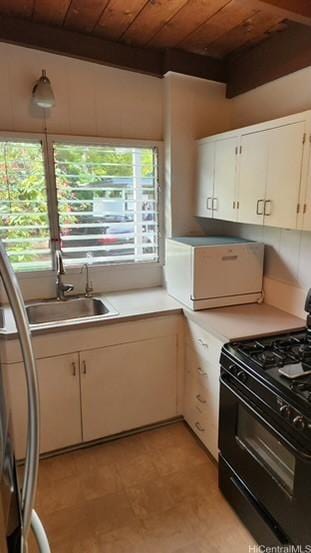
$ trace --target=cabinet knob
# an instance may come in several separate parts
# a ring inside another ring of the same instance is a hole
[[[264,213],[264,206],[265,200],[263,199],[259,199],[257,200],[256,209],[256,214],[259,215],[263,215]]]
[[[272,212],[272,201],[270,200],[265,200],[264,207],[264,215],[266,216],[270,216]]]
[[[202,398],[200,394],[198,394],[197,393],[196,398],[200,403],[206,404],[207,402],[206,400]]]
[[[82,372],[85,376],[87,373],[87,369],[86,362],[84,359],[82,362]]]
[[[199,422],[195,422],[195,427],[201,432],[205,432],[205,430],[201,425]]]
[[[72,376],[76,377],[74,376],[76,376],[76,363],[74,362],[72,362]]]
[[[205,371],[200,367],[197,368],[197,369],[200,375],[205,376],[207,376],[207,372]]]
[[[203,347],[207,348],[209,347],[207,341],[206,343],[203,339],[199,338],[198,337],[198,341]]]

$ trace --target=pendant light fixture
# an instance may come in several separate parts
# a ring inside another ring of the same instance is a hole
[[[42,70],[42,74],[40,78],[36,82],[33,87],[32,94],[32,99],[34,104],[39,107],[47,109],[51,108],[55,106],[55,98],[50,81],[46,74],[46,70]]]

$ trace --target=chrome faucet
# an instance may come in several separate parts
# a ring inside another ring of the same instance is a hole
[[[61,300],[62,301],[66,300],[66,292],[71,292],[74,288],[75,287],[71,284],[67,284],[63,283],[63,281],[62,277],[65,273],[61,251],[56,249],[55,253],[56,269],[57,276],[56,281],[56,290],[57,300]]]
[[[84,263],[86,264],[83,264],[80,272],[83,273],[83,272],[85,268],[86,273],[85,292],[85,297],[91,297],[93,290],[92,282],[90,281],[89,276],[89,267],[88,263]]]

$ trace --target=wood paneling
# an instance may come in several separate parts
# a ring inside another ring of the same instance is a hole
[[[51,0],[40,0],[35,2],[33,17],[34,21],[56,25],[61,25],[63,22],[70,4],[71,0],[54,0],[52,5]]]
[[[248,0],[231,0],[231,2],[213,16],[204,24],[181,43],[181,45],[184,49],[199,53],[203,53],[206,52],[207,46],[232,29],[240,24],[248,18],[254,15],[256,11]]]
[[[3,13],[7,15],[20,17],[24,17],[26,18],[31,17],[33,11],[34,5],[34,0],[0,0],[0,13]]]
[[[225,64],[219,60],[206,56],[202,56],[183,51],[176,49],[167,49],[164,56],[163,73],[164,74],[170,71],[183,74],[192,75],[203,78],[208,74],[210,75],[209,79],[219,82],[226,82],[226,77]]]
[[[248,90],[254,83],[270,80],[276,75],[288,73],[293,68],[305,67],[309,45],[305,43],[306,51],[301,51],[299,35],[294,45],[295,57],[285,41],[292,45],[292,31],[286,34],[286,20],[302,21],[309,26],[299,24],[304,38],[311,25],[311,0],[126,0],[35,0],[0,0],[0,40],[11,42],[87,60],[159,76],[170,70],[177,71],[223,82],[225,78],[224,66],[217,58],[223,59],[230,58],[229,66],[232,75],[236,71],[229,88],[229,94],[235,94],[244,88]],[[257,77],[252,74],[257,70],[254,66],[243,82],[242,57],[237,63],[235,54],[243,55],[250,51],[250,57],[243,60],[255,59],[261,42],[267,43],[263,50],[269,59],[267,72],[260,66]],[[275,71],[270,67],[271,57],[269,48],[276,48]],[[286,67],[284,55],[278,48],[280,40],[288,54],[288,63]],[[24,26],[29,21],[30,27]],[[195,57],[189,54],[200,55]]]
[[[172,47],[176,46],[185,39],[188,35],[192,33],[220,9],[230,2],[232,0],[189,0],[170,21],[161,28],[157,34],[153,37],[149,43],[149,45],[157,47]]]
[[[0,41],[7,42],[51,52],[98,63],[135,71],[161,77],[168,71],[173,70],[178,71],[178,67],[187,74],[213,80],[224,82],[225,78],[224,62],[204,56],[191,55],[186,52],[178,51],[174,52],[136,47],[110,41],[101,38],[83,34],[57,27],[53,27],[53,33],[50,27],[46,25],[0,15]]]
[[[275,6],[289,11],[294,13],[311,19],[311,4],[310,0],[260,0],[267,4]]]
[[[124,0],[110,0],[107,6],[97,24],[95,30],[95,34],[114,40],[118,40],[127,29],[147,2],[147,0],[128,0],[125,4]]]
[[[290,22],[286,30],[282,32],[274,34],[268,39],[255,47],[236,56],[231,56],[228,62],[228,79],[227,96],[230,98],[266,83],[299,70],[311,65],[311,29],[298,23]]]
[[[166,23],[187,3],[187,0],[170,0],[169,2],[166,0],[153,0],[148,2],[124,34],[122,38],[126,41],[138,45],[144,45],[152,39],[152,38],[160,29]]]
[[[223,58],[228,54],[242,47],[249,47],[258,41],[269,36],[268,32],[279,24],[279,17],[275,14],[266,14],[262,12],[258,12],[254,16],[249,18],[241,24],[235,27],[230,31],[222,36],[213,43],[208,46],[206,51],[208,55]]]
[[[93,30],[107,5],[109,0],[72,0],[64,22],[64,26],[71,29],[89,33]]]

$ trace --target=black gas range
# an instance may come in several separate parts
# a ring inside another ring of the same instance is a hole
[[[256,395],[255,401],[261,401],[272,410],[274,416],[279,418],[279,424],[298,439],[304,443],[306,449],[311,452],[311,349],[306,331],[278,335],[245,342],[230,343],[224,347],[221,360],[222,368],[245,386],[252,393]],[[299,365],[306,374],[294,379],[290,379],[281,374],[279,369],[289,365]]]
[[[311,545],[311,517],[309,506],[311,494],[311,318],[309,315],[306,330],[225,344],[221,356],[219,441],[220,461],[219,481],[222,492],[235,509],[260,545]],[[302,374],[297,378],[289,378],[283,375],[283,371]],[[306,307],[311,310],[310,300]]]

